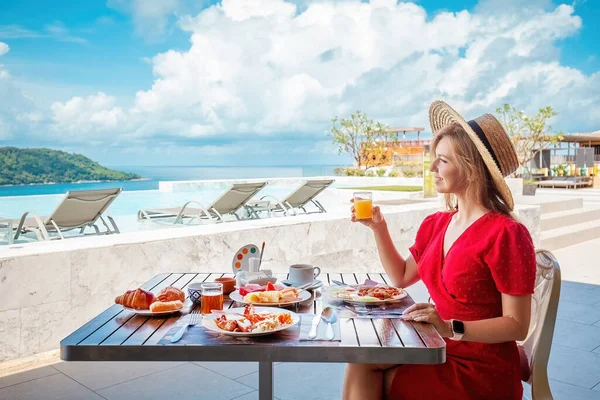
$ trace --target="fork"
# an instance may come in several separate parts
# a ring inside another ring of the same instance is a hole
[[[188,323],[183,325],[181,329],[171,338],[171,343],[175,343],[180,340],[184,333],[186,329],[190,326],[194,326],[198,324],[200,320],[200,315],[197,307],[195,309],[191,311]]]

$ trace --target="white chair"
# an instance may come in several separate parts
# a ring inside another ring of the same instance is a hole
[[[316,207],[316,213],[325,213],[326,211],[320,202],[314,199],[336,181],[333,179],[309,179],[300,185],[283,199],[279,199],[269,195],[261,197],[260,200],[254,200],[247,203],[253,211],[257,212],[267,211],[270,218],[273,213],[280,212],[287,216],[290,215],[298,215],[298,209],[305,213],[310,213],[305,209],[310,202]],[[266,206],[260,203],[265,203],[267,199]]]
[[[536,250],[537,272],[536,283],[532,301],[531,320],[528,334],[526,339],[518,344],[521,357],[521,364],[522,380],[531,385],[532,400],[553,400],[547,374],[547,368],[552,342],[560,294],[561,278],[559,265],[552,253],[546,250]]]
[[[94,229],[93,235],[120,233],[112,216],[105,214],[107,209],[122,191],[122,187],[105,189],[73,191],[67,192],[61,201],[50,215],[41,217],[34,211],[25,212],[20,219],[13,220],[13,227],[16,227],[14,239],[25,233],[34,232],[39,240],[51,240],[50,233],[56,233],[60,239],[64,239],[63,232],[75,229],[80,229],[79,235],[84,234],[85,229],[89,227]],[[101,232],[97,225],[98,221],[102,222],[106,230]],[[109,220],[110,226],[106,221],[104,217]]]

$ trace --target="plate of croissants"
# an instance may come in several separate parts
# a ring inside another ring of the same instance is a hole
[[[128,291],[114,299],[116,304],[121,304],[125,310],[133,312],[140,315],[151,316],[157,316],[171,314],[182,310],[186,301],[184,292],[178,288],[171,286],[164,288],[156,295],[149,291],[140,288]]]

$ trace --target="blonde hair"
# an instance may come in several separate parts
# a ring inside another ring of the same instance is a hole
[[[454,158],[458,165],[461,179],[466,185],[465,192],[465,196],[472,201],[477,203],[489,210],[497,212],[513,217],[515,216],[502,198],[477,148],[463,128],[457,123],[446,126],[438,132],[434,138],[431,150],[433,158],[435,155],[435,151],[440,141],[445,137],[449,138],[452,148]],[[458,210],[458,205],[457,198],[455,194],[447,193],[444,196],[447,210]]]

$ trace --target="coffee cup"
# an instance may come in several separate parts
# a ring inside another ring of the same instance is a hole
[[[294,264],[289,267],[289,274],[288,281],[292,283],[294,286],[298,286],[310,283],[312,283],[314,280],[321,272],[320,268],[318,267],[307,264]]]

